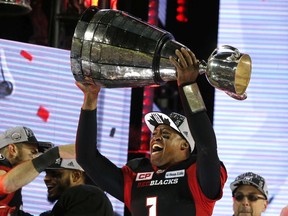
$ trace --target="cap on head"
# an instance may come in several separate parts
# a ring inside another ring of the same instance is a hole
[[[33,132],[30,128],[22,126],[17,126],[15,127],[14,127],[7,129],[4,133],[0,134],[0,149],[10,144],[22,143],[26,143],[37,144],[40,152],[44,152],[47,149],[53,147],[53,144],[49,142],[39,142],[36,138]]]
[[[77,170],[84,171],[81,166],[77,163],[76,159],[67,159],[59,158],[54,162],[55,163],[46,168],[47,169],[72,169]]]
[[[268,190],[267,185],[265,179],[261,176],[252,172],[246,172],[236,177],[234,181],[230,184],[230,189],[232,190],[232,194],[233,196],[235,192],[238,187],[242,185],[250,185],[256,187],[268,200]]]
[[[177,113],[173,112],[168,116],[168,115],[158,112],[151,112],[145,115],[145,122],[151,132],[153,132],[155,128],[159,125],[164,124],[169,126],[181,134],[186,140],[189,143],[191,152],[193,151],[195,146],[195,142],[190,131],[187,119],[186,117]]]

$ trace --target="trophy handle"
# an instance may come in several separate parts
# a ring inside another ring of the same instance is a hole
[[[201,75],[206,73],[207,68],[207,64],[206,61],[202,60],[200,61],[198,61],[199,70],[199,74]]]
[[[241,55],[240,51],[236,48],[232,46],[228,45],[223,45],[221,46],[220,47],[215,49],[210,56],[209,59],[212,58],[218,54],[218,52],[225,50],[228,50],[233,51],[229,57],[228,56],[226,60],[231,61],[236,61]]]

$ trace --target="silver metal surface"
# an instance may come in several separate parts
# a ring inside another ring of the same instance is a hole
[[[230,96],[234,98],[239,100],[243,100],[247,98],[246,90],[248,86],[250,81],[252,68],[252,64],[250,56],[246,54],[240,53],[238,49],[228,45],[223,45],[213,51],[208,60],[207,64],[203,61],[201,62],[200,67],[200,74],[205,73],[207,79],[212,86],[227,93]]]
[[[30,5],[30,0],[0,0],[0,15],[7,15],[12,16],[23,15],[29,13],[32,9]]]
[[[176,72],[174,67],[169,60],[169,56],[175,56],[175,49],[180,49],[183,45],[175,41],[173,37],[170,33],[148,24],[121,11],[106,9],[100,10],[94,7],[90,7],[83,15],[77,24],[72,41],[71,54],[71,67],[75,80],[82,82],[94,82],[100,84],[104,87],[112,88],[121,87],[139,87],[151,85],[160,85],[168,81],[176,80]]]
[[[174,81],[177,79],[175,66],[169,61],[169,56],[177,57],[175,54],[175,50],[185,46],[175,40],[172,34],[147,23],[122,11],[107,9],[100,9],[92,6],[85,11],[77,24],[72,41],[71,54],[71,69],[76,81],[87,83],[96,83],[108,88],[131,87],[140,87],[152,85],[162,85],[169,81]],[[207,64],[204,60],[199,63],[200,74],[205,73],[206,77],[211,85],[220,90],[224,91],[230,96],[239,100],[243,100],[247,97],[245,91],[250,81],[251,69],[251,59],[247,54],[243,54],[233,47],[226,45],[219,48],[215,49],[209,58]]]

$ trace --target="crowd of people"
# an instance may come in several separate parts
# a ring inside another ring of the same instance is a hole
[[[176,67],[178,90],[184,110],[183,114],[173,112],[169,114],[158,112],[150,112],[145,115],[145,123],[151,131],[150,150],[150,158],[137,158],[129,161],[121,167],[117,167],[97,149],[97,111],[98,97],[101,90],[101,85],[76,82],[77,87],[84,93],[76,139],[76,144],[71,144],[56,146],[48,142],[39,142],[30,127],[18,126],[6,130],[0,136],[0,215],[32,215],[23,211],[21,189],[35,179],[41,172],[45,172],[44,182],[47,187],[47,198],[51,203],[55,203],[52,209],[42,213],[41,216],[83,215],[88,216],[97,215],[110,216],[114,215],[112,204],[107,196],[106,192],[123,202],[132,215],[137,216],[175,215],[188,216],[212,216],[215,203],[223,196],[223,187],[227,180],[227,170],[218,155],[216,135],[206,112],[206,108],[196,82],[199,74],[198,61],[194,53],[184,47],[175,51],[177,58],[170,57],[170,61]],[[246,172],[238,176],[230,185],[232,193],[234,216],[248,215],[253,216],[260,216],[266,209],[268,205],[268,192],[266,180],[259,175],[251,172]],[[283,209],[283,216],[287,210]]]

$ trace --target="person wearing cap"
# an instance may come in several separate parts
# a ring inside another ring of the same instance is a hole
[[[265,211],[268,205],[268,192],[267,185],[265,179],[261,176],[252,172],[246,172],[236,177],[234,181],[230,184],[230,188],[232,192],[233,202],[233,206],[234,216],[240,216],[244,215],[255,216],[261,216],[262,212],[266,212]]]
[[[56,202],[51,211],[44,212],[39,216],[67,216],[71,215],[84,216],[92,216],[96,215],[107,216],[114,216],[112,204],[109,199],[106,195],[98,186],[92,185],[90,181],[86,181],[90,178],[86,176],[84,171],[75,159],[66,159],[58,158],[55,163],[45,169],[46,174],[44,178],[48,193],[47,196],[48,201],[52,203]]]
[[[76,139],[76,157],[77,161],[90,177],[104,190],[124,203],[132,215],[139,216],[155,215],[184,216],[211,216],[217,200],[221,199],[224,185],[227,179],[227,173],[225,167],[219,159],[215,134],[199,90],[196,81],[199,74],[198,61],[193,53],[187,49],[175,50],[178,60],[172,57],[169,58],[172,64],[176,67],[178,88],[184,110],[186,116],[176,113],[169,115],[155,112],[149,113],[145,116],[145,121],[152,133],[150,144],[150,158],[138,158],[131,160],[123,167],[118,167],[106,158],[95,148],[97,127],[96,116],[98,96],[101,88],[96,84],[91,85],[78,82],[76,84],[84,94],[84,99],[80,115]]]
[[[37,140],[33,132],[30,128],[22,126],[17,126],[8,129],[1,134],[0,135],[0,216],[4,212],[14,213],[14,215],[30,215],[29,213],[25,213],[22,211],[23,207],[22,196],[21,191],[22,187],[30,183],[47,167],[54,163],[57,158],[61,157],[66,158],[75,158],[75,149],[74,144],[65,145],[57,147],[53,147],[53,144],[46,142],[41,142]]]

